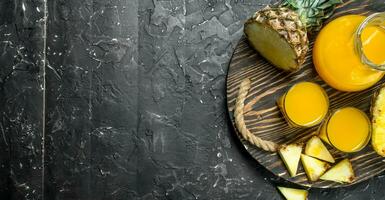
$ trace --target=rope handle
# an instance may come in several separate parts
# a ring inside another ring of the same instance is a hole
[[[265,140],[251,133],[247,128],[244,119],[244,102],[245,100],[251,85],[251,81],[247,78],[242,81],[240,85],[235,107],[234,113],[236,126],[243,138],[252,144],[266,151],[272,152],[276,152],[278,148],[279,145],[271,141]]]

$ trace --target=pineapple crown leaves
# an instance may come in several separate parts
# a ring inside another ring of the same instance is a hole
[[[313,31],[318,31],[321,27],[324,20],[330,17],[333,13],[334,9],[336,5],[342,3],[342,0],[283,0],[281,5],[290,9],[298,13],[302,22],[306,25],[308,31],[312,32]]]

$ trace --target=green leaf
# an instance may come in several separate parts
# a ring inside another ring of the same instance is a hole
[[[318,30],[322,26],[322,22],[333,14],[335,6],[343,2],[340,0],[283,0],[281,6],[287,7],[295,11],[299,14],[301,21],[306,24],[308,31],[314,31]]]

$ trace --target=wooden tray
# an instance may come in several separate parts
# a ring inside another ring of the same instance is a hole
[[[304,68],[297,72],[293,73],[286,73],[277,69],[267,62],[250,47],[245,37],[243,36],[236,47],[230,63],[227,79],[227,100],[230,117],[234,126],[234,121],[233,110],[240,82],[245,78],[249,78],[252,83],[247,97],[245,101],[245,121],[248,128],[252,133],[259,136],[264,139],[273,141],[279,144],[288,144],[300,140],[307,140],[316,131],[317,127],[306,129],[289,127],[282,116],[276,104],[276,99],[284,93],[290,85],[300,81],[309,80],[317,82],[327,91],[330,99],[330,109],[333,109],[345,106],[355,106],[365,111],[369,114],[370,103],[373,92],[378,88],[380,83],[369,89],[361,92],[351,93],[340,92],[330,87],[323,82],[317,74],[312,63],[311,52],[308,53]],[[300,164],[299,173],[295,178],[290,178],[286,169],[283,163],[277,154],[264,151],[250,144],[241,137],[238,133],[239,138],[250,155],[258,161],[263,166],[276,175],[294,183],[304,186],[319,188],[330,188],[348,186],[345,184],[341,184],[325,181],[309,182]],[[352,184],[358,183],[377,175],[385,170],[385,158],[378,156],[369,144],[365,149],[357,153],[347,154],[342,153],[330,148],[330,150],[337,162],[343,158],[347,157],[351,160],[356,176],[356,180]],[[377,0],[373,1],[345,1],[336,11],[330,20],[336,17],[351,13],[367,15],[375,11],[384,11],[385,8],[383,0]],[[312,48],[314,40],[314,36],[310,36],[310,47]]]

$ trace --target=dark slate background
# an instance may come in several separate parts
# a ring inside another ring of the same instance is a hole
[[[267,0],[50,0],[1,0],[0,8],[0,199],[34,199],[63,200],[88,199],[92,200],[125,199],[130,200],[177,199],[282,199],[275,188],[276,184],[286,184],[268,172],[249,156],[235,136],[227,116],[225,97],[225,82],[228,65],[232,51],[241,35],[244,20],[256,10],[271,2]],[[310,190],[310,199],[384,199],[385,176],[381,175],[351,187],[339,189]]]

